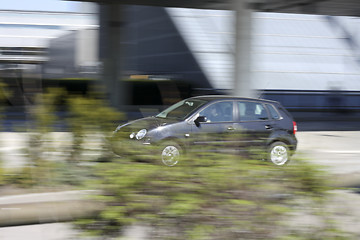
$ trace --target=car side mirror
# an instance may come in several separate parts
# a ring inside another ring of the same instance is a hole
[[[206,116],[200,116],[196,118],[194,122],[197,127],[200,127],[200,123],[206,122],[207,120]]]

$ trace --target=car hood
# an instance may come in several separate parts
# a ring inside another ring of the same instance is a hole
[[[123,125],[120,125],[116,128],[115,132],[122,131],[137,131],[143,129],[147,129],[145,130],[149,131],[156,128],[160,126],[164,126],[179,122],[178,120],[169,119],[165,119],[153,117],[145,117],[147,118],[142,118],[137,120],[131,121]]]

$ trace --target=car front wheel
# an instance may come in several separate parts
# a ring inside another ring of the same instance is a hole
[[[272,143],[269,148],[269,153],[268,157],[271,162],[276,165],[280,166],[285,164],[289,161],[290,157],[290,154],[289,149],[285,143],[278,141],[273,143]]]
[[[163,164],[167,166],[174,166],[178,163],[182,153],[182,149],[181,148],[177,143],[173,142],[169,142],[167,143],[162,145],[161,150],[161,159]]]

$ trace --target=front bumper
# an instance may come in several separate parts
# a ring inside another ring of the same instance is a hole
[[[145,161],[147,162],[155,160],[157,158],[158,160],[160,155],[158,148],[156,144],[152,144],[149,138],[140,140],[134,139],[123,139],[115,137],[114,137],[110,139],[110,144],[112,151],[116,154],[121,157],[125,157],[133,160],[140,161]]]

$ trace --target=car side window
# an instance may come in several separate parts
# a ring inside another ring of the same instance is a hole
[[[212,104],[211,105],[207,107],[199,113],[200,116],[204,116],[207,118],[207,122],[229,122],[233,121],[233,102],[231,101],[226,101],[224,102],[220,102]]]
[[[276,109],[270,104],[266,104],[267,107],[269,111],[272,118],[276,120],[279,120],[281,118],[280,115]]]
[[[240,117],[240,121],[252,121],[265,120],[269,119],[268,114],[263,104],[255,102],[245,101],[239,101],[238,104]]]

